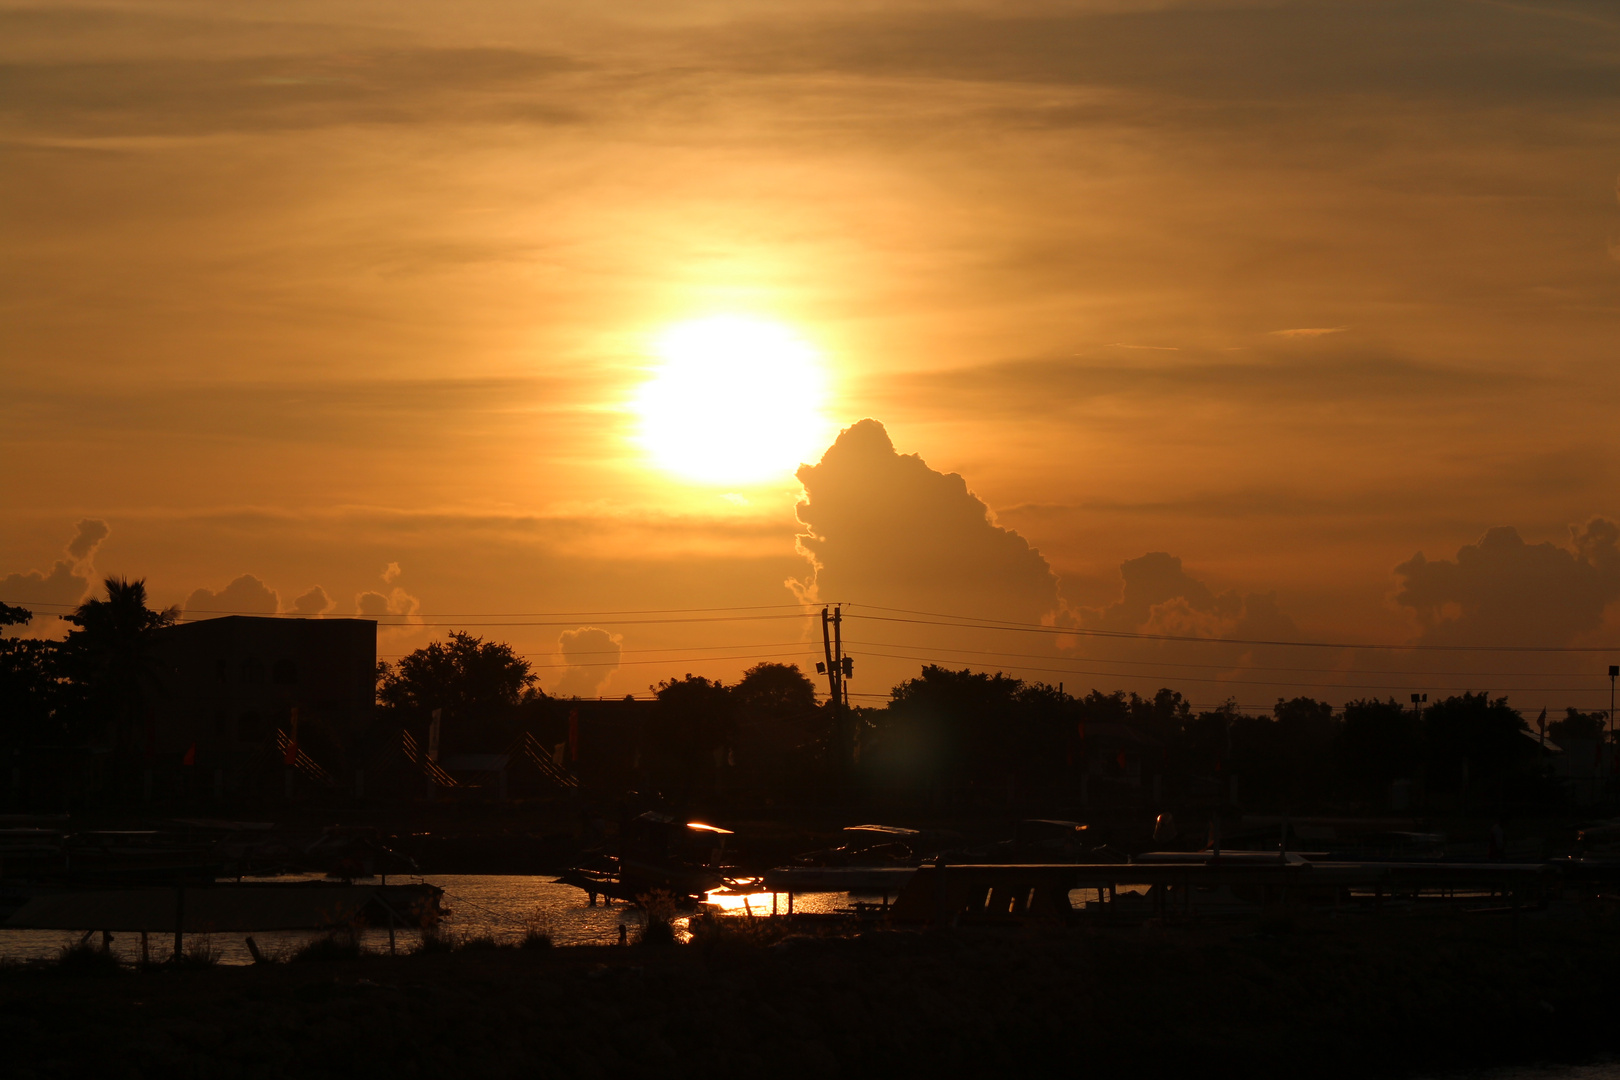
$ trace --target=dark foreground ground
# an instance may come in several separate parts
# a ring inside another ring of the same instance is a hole
[[[1571,1061],[1620,1047],[1620,923],[1598,911],[1559,919],[1497,916],[1278,916],[1243,923],[979,932],[870,932],[854,937],[776,937],[784,929],[736,920],[686,946],[475,950],[238,968],[163,969],[90,975],[40,967],[0,970],[0,1045],[9,1077],[544,1076],[768,1077],[1038,1075],[1359,1077],[1454,1070],[1525,1061]]]

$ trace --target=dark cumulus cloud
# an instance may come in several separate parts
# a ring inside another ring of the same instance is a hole
[[[308,617],[317,616],[327,613],[336,606],[336,602],[326,592],[323,587],[317,585],[294,599],[292,610],[295,614]]]
[[[1120,567],[1123,586],[1119,601],[1101,610],[1088,624],[1104,630],[1215,638],[1222,637],[1274,640],[1294,638],[1298,631],[1292,619],[1280,609],[1274,593],[1241,594],[1233,589],[1218,593],[1185,571],[1180,558],[1161,551],[1125,561]]]
[[[57,560],[47,569],[11,573],[0,579],[0,601],[23,606],[40,605],[55,608],[75,606],[83,600],[95,576],[93,561],[95,553],[110,531],[105,520],[85,518],[78,523],[74,535],[64,548],[65,558]]]
[[[1401,582],[1394,601],[1414,613],[1422,627],[1422,641],[1441,644],[1559,645],[1573,642],[1602,628],[1605,608],[1620,597],[1620,525],[1596,516],[1585,524],[1572,527],[1569,547],[1546,542],[1529,545],[1512,526],[1491,528],[1477,543],[1461,546],[1454,559],[1428,559],[1421,551],[1394,569]]]
[[[566,665],[555,689],[555,694],[562,697],[596,695],[618,667],[622,656],[622,637],[599,627],[582,627],[577,629],[562,631],[558,641],[558,652]]]
[[[194,617],[218,617],[222,615],[273,615],[279,611],[279,595],[254,574],[244,573],[217,591],[202,586],[192,592],[183,605],[186,613]]]
[[[813,565],[808,577],[788,583],[805,601],[844,601],[1031,622],[1050,620],[1061,612],[1058,581],[1044,557],[1016,532],[996,525],[986,504],[969,490],[963,476],[932,470],[918,454],[899,455],[882,423],[867,418],[843,431],[818,464],[801,466],[796,475],[807,495],[796,509],[806,531],[798,537],[800,549]]]

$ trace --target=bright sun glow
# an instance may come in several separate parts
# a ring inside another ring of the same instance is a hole
[[[800,462],[813,460],[827,444],[830,428],[823,414],[827,380],[819,353],[787,327],[777,323],[739,316],[718,316],[675,325],[660,336],[655,347],[661,364],[637,395],[634,407],[640,418],[640,442],[659,467],[690,480],[717,485],[760,483],[790,475]]]

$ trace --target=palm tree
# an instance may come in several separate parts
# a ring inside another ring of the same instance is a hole
[[[89,599],[64,619],[75,627],[62,644],[66,671],[78,690],[87,734],[104,738],[110,735],[115,746],[125,755],[139,749],[142,720],[151,696],[162,681],[153,649],[156,632],[177,621],[178,608],[159,611],[148,608],[145,581],[111,577],[105,578],[106,600]]]

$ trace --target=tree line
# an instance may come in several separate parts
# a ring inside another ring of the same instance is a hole
[[[885,707],[853,709],[855,793],[870,799],[945,809],[1056,805],[1150,791],[1163,803],[1236,800],[1246,807],[1295,811],[1387,808],[1392,784],[1407,780],[1416,796],[1447,808],[1556,803],[1563,796],[1550,772],[1546,742],[1593,754],[1605,739],[1606,713],[1569,710],[1536,732],[1506,698],[1481,691],[1452,695],[1419,711],[1392,700],[1354,699],[1337,708],[1309,696],[1277,701],[1268,714],[1248,715],[1232,703],[1196,712],[1178,691],[1069,694],[1048,684],[992,673],[930,665],[895,687]],[[689,674],[657,683],[652,704],[640,708],[630,773],[644,789],[687,804],[824,800],[834,788],[834,711],[798,666],[761,662],[732,684]],[[152,643],[179,613],[149,608],[143,582],[108,578],[104,598],[89,599],[66,618],[71,628],[63,640],[0,635],[0,745],[7,749],[94,744],[132,754],[164,684]],[[524,731],[549,724],[554,738],[564,703],[545,695],[530,664],[506,644],[459,632],[377,667],[375,729],[423,728],[438,710],[444,754],[497,751]],[[0,627],[26,625],[32,613],[0,603]]]

